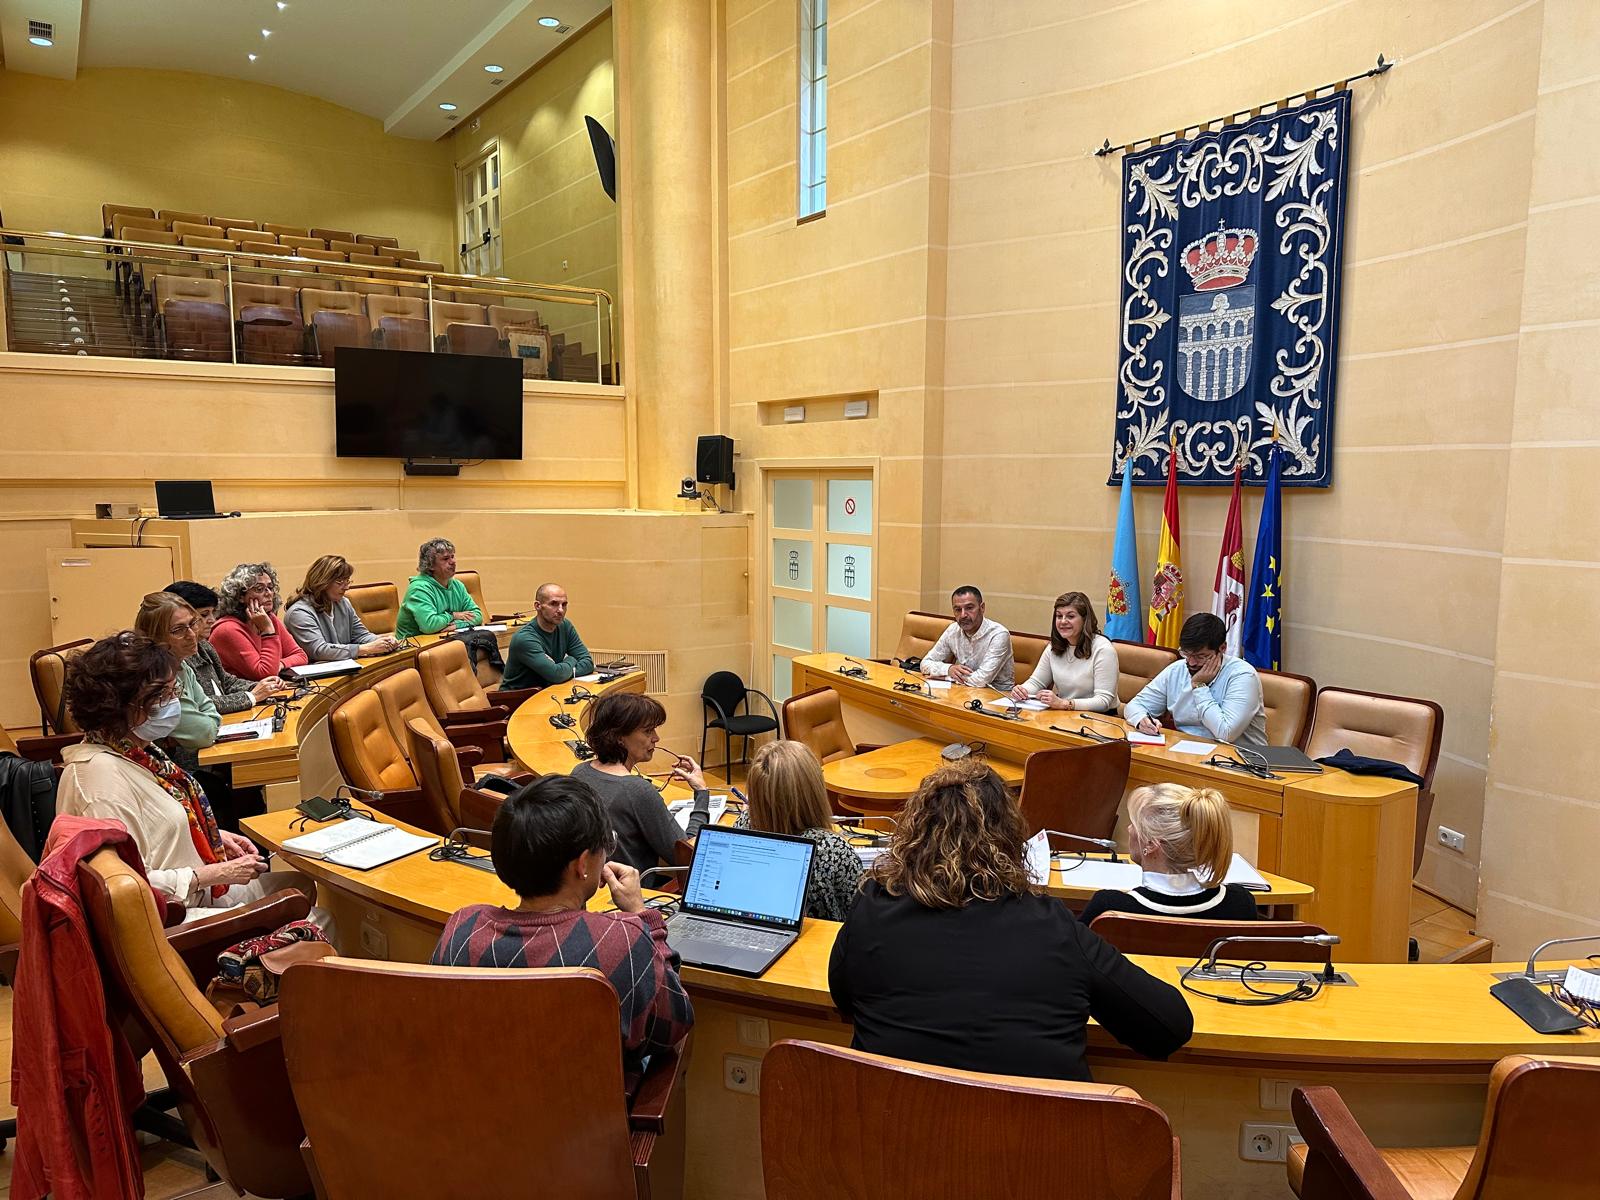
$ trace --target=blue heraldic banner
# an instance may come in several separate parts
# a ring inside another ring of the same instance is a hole
[[[1245,483],[1264,484],[1274,431],[1282,453],[1282,487],[1330,487],[1332,480],[1332,424],[1350,96],[1343,91],[1241,124],[1124,158],[1121,342],[1117,383],[1116,438],[1109,484],[1119,484],[1124,459],[1132,455],[1134,483],[1163,485],[1169,447],[1176,445],[1183,484],[1231,486],[1235,462],[1243,452]]]

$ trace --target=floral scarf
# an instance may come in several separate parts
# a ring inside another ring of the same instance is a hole
[[[219,828],[208,800],[199,784],[155,744],[141,746],[130,738],[112,738],[90,733],[85,740],[99,744],[150,773],[156,780],[183,808],[187,816],[192,843],[203,862],[211,864],[223,861],[226,855]],[[226,885],[213,885],[210,890],[214,900],[228,891]]]

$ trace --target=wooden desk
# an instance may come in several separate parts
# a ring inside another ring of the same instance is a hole
[[[1181,1138],[1191,1195],[1263,1198],[1284,1195],[1283,1164],[1244,1163],[1236,1156],[1241,1121],[1290,1124],[1288,1112],[1262,1106],[1265,1082],[1337,1083],[1378,1144],[1467,1144],[1476,1139],[1488,1072],[1496,1060],[1510,1053],[1600,1054],[1600,1030],[1550,1038],[1534,1034],[1487,992],[1496,971],[1520,969],[1520,964],[1407,965],[1341,960],[1358,986],[1326,988],[1311,1001],[1264,1008],[1240,1008],[1186,995],[1196,1022],[1193,1040],[1167,1063],[1147,1063],[1119,1047],[1096,1027],[1090,1029],[1090,1062],[1098,1081],[1128,1083],[1167,1112]],[[766,1044],[785,1036],[843,1043],[850,1037],[827,991],[827,962],[839,925],[807,920],[799,941],[759,980],[685,967],[683,977],[697,1008],[695,1048],[690,1071],[688,1195],[713,1199],[760,1195],[759,1100],[722,1087],[723,1060],[729,1053],[759,1059]],[[430,861],[423,852],[365,873],[283,854],[284,865],[305,871],[322,884],[320,902],[336,913],[347,952],[402,961],[426,961],[449,914],[470,903],[508,903],[512,895],[492,876],[458,864]],[[289,835],[290,813],[270,813],[244,820],[246,832],[276,850]],[[1186,960],[1139,956],[1135,962],[1173,984]]]
[[[1319,776],[1266,780],[1204,764],[1201,756],[1173,753],[1170,747],[1185,736],[1168,733],[1165,746],[1135,746],[1129,787],[1164,781],[1217,788],[1234,809],[1244,852],[1258,867],[1310,883],[1317,893],[1299,915],[1340,935],[1347,955],[1356,961],[1404,962],[1407,946],[1416,790],[1411,784],[1330,770]],[[839,654],[817,654],[794,659],[794,693],[825,685],[839,693],[853,738],[885,743],[926,736],[942,744],[956,740],[985,743],[990,759],[1022,763],[1033,750],[1088,744],[1093,740],[1074,731],[1084,726],[1107,735],[1126,728],[1119,719],[1064,711],[1024,712],[1017,721],[963,707],[969,699],[995,699],[994,690],[954,687],[928,694],[895,691],[894,681],[920,678],[883,664],[867,663],[865,680],[838,674],[846,659]],[[1225,746],[1216,753],[1234,758]]]
[[[830,790],[861,801],[865,813],[891,813],[897,811],[927,776],[946,763],[940,753],[948,741],[924,737],[910,739],[825,764],[823,770],[825,783]],[[988,762],[1010,788],[1019,788],[1022,782],[1023,769],[1020,763],[996,757]]]

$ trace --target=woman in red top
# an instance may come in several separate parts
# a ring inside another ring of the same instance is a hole
[[[238,564],[218,587],[217,619],[208,637],[226,670],[241,678],[256,681],[279,675],[283,669],[307,664],[309,658],[275,614],[281,600],[277,575],[269,562]]]

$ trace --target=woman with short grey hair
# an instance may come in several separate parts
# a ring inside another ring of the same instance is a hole
[[[280,674],[284,669],[306,664],[309,658],[275,614],[281,597],[277,575],[270,562],[238,564],[218,586],[218,618],[208,637],[227,671],[244,679],[259,680]]]

